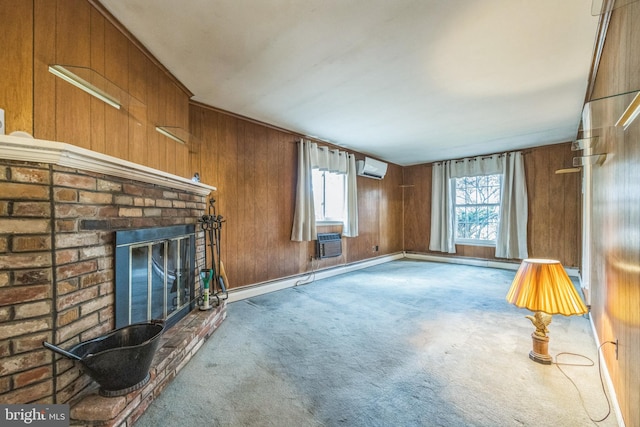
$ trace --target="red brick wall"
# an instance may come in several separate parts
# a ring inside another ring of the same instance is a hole
[[[162,187],[55,166],[0,160],[0,403],[66,403],[82,391],[91,382],[72,361],[58,356],[41,346],[45,340],[66,348],[114,329],[114,231],[119,230],[195,223],[206,212],[206,197]],[[197,264],[203,265],[204,234],[196,227]]]

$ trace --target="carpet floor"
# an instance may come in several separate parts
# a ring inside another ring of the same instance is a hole
[[[515,271],[421,261],[399,260],[229,304],[227,319],[138,421],[135,427],[178,426],[535,426],[617,426],[613,412],[604,422],[593,423],[607,414],[608,406],[598,373],[597,348],[587,316],[555,316],[550,326],[550,352],[561,365],[541,365],[528,359],[534,327],[524,316],[531,313],[510,305],[504,300]]]

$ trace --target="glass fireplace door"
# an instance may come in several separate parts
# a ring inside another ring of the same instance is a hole
[[[123,243],[123,237],[118,243],[118,234],[116,238],[116,327],[163,318],[168,324],[172,324],[189,311],[195,305],[191,300],[194,290],[194,275],[195,234],[178,234],[167,238]]]

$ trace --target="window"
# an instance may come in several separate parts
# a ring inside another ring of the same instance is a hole
[[[455,178],[455,195],[454,202],[456,243],[467,243],[485,245],[495,244],[500,216],[501,174]]]
[[[345,175],[326,171],[321,171],[317,169],[313,169],[312,174],[313,183],[314,203],[316,221],[336,221],[343,222],[345,215]]]

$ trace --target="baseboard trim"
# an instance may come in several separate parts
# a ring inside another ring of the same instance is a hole
[[[518,263],[514,263],[491,260],[487,260],[474,258],[470,258],[447,256],[442,256],[429,254],[411,253],[405,253],[405,258],[420,260],[447,263],[486,267],[513,270],[517,270],[520,264]]]
[[[598,356],[601,369],[607,389],[614,414],[615,414],[619,427],[625,427],[625,424],[612,380],[609,373],[608,367],[601,352],[599,350],[597,356]],[[589,320],[597,349],[601,345],[596,328],[593,322],[593,318],[591,314],[589,314]]]
[[[315,272],[315,276],[311,277],[313,273],[308,273],[256,284],[235,289],[228,291],[228,301],[233,302],[280,290],[299,285],[311,283],[312,281],[326,278],[404,258],[418,260],[495,268],[511,270],[517,270],[520,263],[459,257],[443,256],[428,254],[400,252],[395,254],[378,257],[362,261],[317,271]],[[565,268],[569,276],[579,277],[579,272],[577,268]]]
[[[521,266],[519,262],[513,262],[472,258],[449,256],[443,256],[430,254],[412,253],[405,253],[405,257],[411,259],[448,263],[495,268],[511,270],[517,270]],[[564,267],[568,275],[574,277],[579,277],[579,271],[577,268],[569,267]]]
[[[397,254],[387,255],[349,264],[317,271],[314,273],[308,273],[267,282],[264,282],[231,290],[228,293],[228,302],[233,302],[280,290],[292,287],[299,285],[308,284],[316,280],[322,279],[346,273],[404,258],[404,253],[395,253]]]

